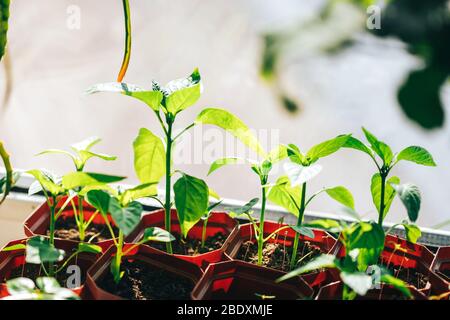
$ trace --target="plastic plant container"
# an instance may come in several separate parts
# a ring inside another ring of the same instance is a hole
[[[11,275],[12,271],[17,268],[25,265],[25,249],[17,249],[19,250],[7,251],[0,251],[0,298],[9,295],[8,291],[7,291],[5,282],[12,278]],[[100,256],[95,254],[82,252],[73,260],[68,264],[75,264],[80,267],[82,274],[86,276],[88,270]],[[70,255],[71,252],[77,248],[77,244],[71,241],[55,239],[55,247],[66,251],[66,257]],[[20,239],[8,243],[4,248],[14,245],[21,244],[26,244],[27,239]],[[70,289],[79,295],[82,295],[84,288],[84,283],[82,283],[80,287],[72,288]],[[41,276],[45,276],[44,272]],[[23,276],[27,276],[25,273]]]
[[[446,283],[450,285],[450,246],[446,246],[448,247],[440,247],[436,253],[434,260],[433,260],[431,269],[444,279]],[[450,287],[449,290],[450,292]]]
[[[192,256],[191,255],[175,254],[173,255],[180,259],[194,263],[203,269],[205,269],[210,263],[219,262],[227,259],[224,254],[225,245],[231,237],[232,238],[237,231],[238,226],[237,222],[224,212],[212,212],[207,225],[206,234],[206,238],[216,235],[218,233],[223,233],[226,237],[224,244],[221,248],[205,253]],[[142,237],[145,229],[151,227],[157,227],[164,228],[164,223],[165,211],[163,209],[145,214],[136,230],[129,236],[132,242],[138,242]],[[188,238],[200,240],[202,239],[203,221],[199,221],[188,233]],[[180,227],[176,209],[171,209],[171,234],[180,234]]]
[[[162,269],[171,273],[189,280],[194,285],[199,281],[203,274],[203,272],[197,265],[193,263],[163,252],[146,245],[138,245],[123,258],[123,260],[138,261],[142,262],[151,267]],[[102,280],[110,271],[110,265],[113,257],[116,251],[116,247],[111,246],[97,261],[87,272],[86,287],[87,291],[85,296],[95,300],[126,300],[112,292],[108,292],[100,287],[99,284]],[[124,251],[130,248],[134,244],[125,244]]]
[[[273,299],[289,300],[294,299],[308,299],[313,295],[313,291],[305,281],[299,277],[295,277],[281,283],[275,283],[275,280],[285,274],[277,270],[269,269],[262,274],[260,268],[254,265],[235,260],[235,261],[220,262],[209,265],[204,275],[193,290],[192,295],[192,300],[259,300],[264,298]]]

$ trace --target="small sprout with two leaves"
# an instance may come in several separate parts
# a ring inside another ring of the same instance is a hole
[[[323,254],[300,267],[277,279],[278,283],[296,276],[313,271],[325,268],[333,268],[338,270],[343,285],[342,300],[352,300],[359,296],[365,296],[369,290],[382,283],[392,286],[401,292],[406,297],[411,298],[412,296],[406,283],[390,274],[388,270],[381,266],[376,265],[380,253],[384,247],[384,231],[377,223],[358,221],[349,224],[343,221],[339,222],[333,220],[326,219],[313,221],[307,225],[311,227],[324,229],[333,232],[341,232],[340,240],[345,248],[346,256],[340,259],[330,254]],[[379,270],[372,275],[368,272],[372,270]]]
[[[40,277],[36,279],[36,284],[30,278],[19,277],[6,282],[7,288],[10,295],[2,299],[5,300],[78,300],[81,298],[71,290],[66,288],[61,287],[57,280],[51,277]]]

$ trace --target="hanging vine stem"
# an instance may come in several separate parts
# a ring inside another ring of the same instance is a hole
[[[131,21],[129,1],[127,0],[122,0],[123,4],[124,15],[125,25],[125,47],[123,61],[117,78],[117,82],[122,82],[128,68],[131,52]]]
[[[4,147],[2,142],[0,140],[0,157],[1,157],[5,167],[6,171],[6,181],[3,194],[1,196],[0,201],[0,205],[4,202],[8,194],[11,189],[13,182],[13,171],[12,166],[10,162],[10,158]]]

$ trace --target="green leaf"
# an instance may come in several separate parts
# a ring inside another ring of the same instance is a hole
[[[153,196],[156,196],[158,191],[157,188],[157,183],[144,183],[146,184],[142,184],[130,189],[127,189],[121,196],[120,195],[122,204],[127,204],[132,201],[137,200],[141,198]]]
[[[352,135],[340,135],[334,138],[323,142],[313,147],[307,152],[306,156],[310,163],[314,162],[321,158],[328,156],[338,151],[342,147],[344,146],[348,139]]]
[[[373,283],[372,281],[372,277],[362,272],[348,272],[344,271],[340,273],[340,277],[343,282],[355,292],[359,295],[364,296],[367,292],[371,288]]]
[[[86,201],[96,209],[102,214],[104,215],[108,214],[109,210],[109,205],[111,197],[107,192],[100,190],[93,190],[86,193]]]
[[[99,246],[94,244],[82,242],[78,244],[78,250],[80,253],[83,252],[89,253],[98,254],[102,253],[102,248]]]
[[[320,269],[325,268],[332,268],[336,267],[335,256],[328,254],[322,254],[301,267],[294,270],[290,272],[276,280],[276,282],[280,282],[300,275],[306,273]]]
[[[0,251],[4,252],[20,250],[24,250],[26,249],[26,245],[24,244],[15,244],[17,245],[12,245],[4,248]]]
[[[152,132],[145,128],[141,128],[137,137],[133,142],[134,154],[134,165],[136,173],[141,182],[141,183],[158,182],[165,173],[165,163],[166,159],[164,146],[160,138],[154,135]]]
[[[153,228],[149,228],[145,229],[144,233],[143,240],[147,241],[166,242],[170,242],[175,240],[175,237],[172,235],[167,231],[158,227],[151,227]]]
[[[414,163],[426,166],[436,166],[436,164],[433,159],[432,155],[425,149],[421,147],[417,146],[410,146],[401,151],[397,156],[397,161],[403,160],[408,161],[414,162]]]
[[[37,156],[49,154],[62,154],[68,156],[75,162],[77,161],[77,159],[74,155],[67,151],[58,149],[47,149],[35,155]]]
[[[238,162],[243,159],[237,158],[222,158],[214,161],[210,166],[210,168],[207,175],[209,175],[218,169],[226,165],[239,163]]]
[[[348,250],[358,249],[365,248],[370,249],[374,248],[383,250],[384,244],[385,236],[383,228],[374,222],[361,222],[363,221],[352,224],[349,228],[344,229],[349,246]]]
[[[176,182],[173,187],[175,195],[175,205],[177,209],[182,233],[185,238],[189,231],[201,218],[207,210],[209,201],[209,192],[207,184],[202,180],[185,174],[183,174]]]
[[[421,231],[419,227],[417,225],[405,223],[402,223],[403,227],[404,226],[406,234],[406,237],[409,242],[416,243],[417,241],[421,236]]]
[[[377,139],[374,135],[364,128],[362,128],[365,135],[372,148],[379,156],[383,161],[385,165],[390,165],[394,156],[392,151],[390,147],[388,145],[381,141]]]
[[[2,0],[0,3],[0,62],[5,52],[7,41],[8,21],[10,13],[9,12],[10,0]]]
[[[61,288],[61,287],[56,279],[51,277],[40,277],[36,279],[36,283],[39,289],[45,293],[54,293],[58,292]]]
[[[306,182],[310,180],[320,173],[322,169],[322,166],[318,164],[313,164],[309,166],[303,166],[298,164],[292,163],[285,163],[284,166],[285,171],[289,178],[291,182],[291,186],[293,187],[301,185]]]
[[[36,236],[27,240],[26,251],[26,263],[38,264],[46,262],[56,262],[64,260],[65,251],[56,248],[50,244],[49,239],[42,236]]]
[[[33,169],[35,170],[30,170],[26,172],[30,174],[38,181],[42,188],[52,195],[58,195],[64,192],[65,191],[63,187],[57,184],[49,174],[49,173],[46,172],[42,170]],[[35,189],[31,190],[34,191]]]
[[[174,80],[168,83],[164,88],[166,95],[165,104],[167,111],[175,115],[196,103],[199,98],[200,98],[202,89],[201,82],[201,78],[197,68],[196,68],[189,78],[186,78]]]
[[[12,296],[22,294],[26,294],[33,293],[35,289],[35,285],[33,281],[30,279],[22,277],[21,277],[10,280],[9,279],[6,283],[8,291]]]
[[[104,184],[118,182],[126,178],[125,177],[117,176],[102,174],[86,172],[73,172],[63,176],[62,180],[62,184],[65,189],[69,190],[81,187],[87,187],[85,186],[95,185],[93,186]]]
[[[350,136],[346,142],[343,146],[343,148],[348,148],[358,150],[363,152],[371,156],[373,156],[373,152],[371,151],[369,147],[368,147],[362,142],[356,138]]]
[[[305,157],[297,146],[293,144],[289,144],[287,148],[287,152],[288,156],[292,162],[302,165],[305,161]]]
[[[259,202],[259,198],[254,198],[242,206],[237,208],[226,208],[227,211],[229,211],[229,215],[233,218],[235,218],[243,214],[248,214],[253,207]]]
[[[117,159],[117,157],[115,156],[105,154],[101,153],[96,153],[91,151],[81,150],[80,152],[79,150],[80,161],[83,166],[90,158],[99,158],[106,161],[112,161]]]
[[[267,157],[266,153],[258,141],[256,137],[244,123],[238,118],[232,114],[225,110],[213,108],[207,108],[202,111],[197,117],[195,121],[196,124],[208,124],[217,126],[225,130],[237,138],[243,143],[256,152],[265,159]]]
[[[297,216],[299,213],[300,203],[302,195],[301,190],[301,186],[292,187],[288,177],[283,175],[282,177],[278,178],[276,184],[270,188],[267,197],[269,201],[284,208],[289,212]]]
[[[398,290],[407,297],[411,298],[413,297],[408,287],[407,283],[387,273],[382,273],[380,279],[381,282],[392,286]]]
[[[101,140],[100,138],[96,136],[91,136],[93,137],[89,137],[81,141],[71,145],[71,148],[78,153],[78,152],[83,151],[89,151],[92,147],[102,141]]]
[[[350,191],[344,187],[342,186],[336,186],[338,187],[330,188],[326,189],[325,191],[329,196],[343,205],[350,208],[354,210],[355,209],[354,204],[354,199]]]
[[[220,200],[221,197],[220,196],[216,191],[211,188],[209,188],[209,197],[211,197],[217,200]]]
[[[394,183],[390,183],[392,187],[398,195],[407,210],[408,216],[411,222],[415,222],[417,219],[419,214],[421,203],[421,196],[419,188],[415,185],[410,183],[399,185]]]
[[[291,230],[292,228],[293,230],[301,235],[303,235],[312,239],[315,237],[314,233],[312,229],[305,226],[299,226],[293,225],[295,226],[291,226]]]
[[[163,97],[163,93],[159,91],[146,90],[132,84],[122,83],[112,82],[114,83],[107,83],[97,84],[89,88],[85,93],[90,94],[101,92],[112,92],[121,93],[125,95],[133,97],[147,104],[151,108],[155,111],[159,110]]]
[[[273,164],[283,160],[288,157],[288,147],[284,145],[280,145],[278,146],[272,150],[270,152],[267,159],[269,161]]]
[[[400,184],[400,179],[394,176],[387,180],[385,187],[385,195],[384,199],[385,207],[384,211],[381,213],[380,210],[381,195],[382,181],[381,176],[378,172],[372,177],[371,184],[371,190],[373,202],[376,207],[378,212],[382,214],[383,220],[389,211],[390,207],[395,196],[395,191],[390,184]]]
[[[141,204],[135,201],[128,204],[127,206],[123,207],[117,199],[111,196],[109,203],[109,211],[113,220],[118,228],[122,231],[125,236],[127,236],[136,228],[139,223],[141,219],[143,208]]]
[[[321,229],[326,230],[332,232],[340,232],[342,228],[340,224],[337,221],[329,219],[317,219],[304,224],[304,226],[306,226],[312,228]]]

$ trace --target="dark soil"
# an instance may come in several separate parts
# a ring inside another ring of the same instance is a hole
[[[438,273],[442,275],[445,280],[450,281],[450,270],[444,270],[442,271],[438,271]]]
[[[390,270],[391,274],[407,283],[414,286],[419,290],[425,288],[429,280],[428,276],[415,269],[409,268],[401,268],[398,266],[388,266],[389,271]]]
[[[185,255],[194,256],[212,251],[221,248],[227,237],[222,233],[218,233],[213,236],[209,237],[205,240],[205,245],[203,248],[201,245],[201,239],[190,238],[182,239],[179,234],[173,234],[176,239],[175,241],[172,241],[172,249],[174,254],[178,254]],[[160,250],[166,251],[166,244],[164,243],[153,242],[148,245]]]
[[[282,244],[284,243],[274,243],[266,242],[263,247],[263,257],[262,266],[268,267],[283,271],[290,271],[290,259],[293,251],[292,247],[287,247]],[[298,246],[297,255],[298,262],[296,267],[299,267],[305,264],[322,253],[319,247],[307,241],[300,241]],[[245,241],[239,250],[236,258],[250,263],[257,264],[258,258],[258,246],[256,242],[252,241]]]
[[[62,217],[56,221],[55,237],[62,239],[69,240],[80,241],[78,228],[75,219],[72,217]],[[97,243],[103,241],[111,239],[111,235],[109,230],[107,226],[103,224],[97,224],[91,223],[85,232],[85,241],[93,243]],[[116,236],[118,236],[119,232],[115,226],[111,226]],[[49,235],[49,230],[47,230],[47,235]],[[90,241],[91,237],[93,239]]]
[[[109,272],[99,285],[103,289],[111,293],[122,297],[126,299],[135,300],[186,300],[190,299],[190,294],[194,287],[194,283],[190,280],[181,276],[169,272],[165,270],[154,267],[139,261],[132,261],[124,260],[122,264],[122,269],[125,273],[118,285],[115,284],[111,273]]]

